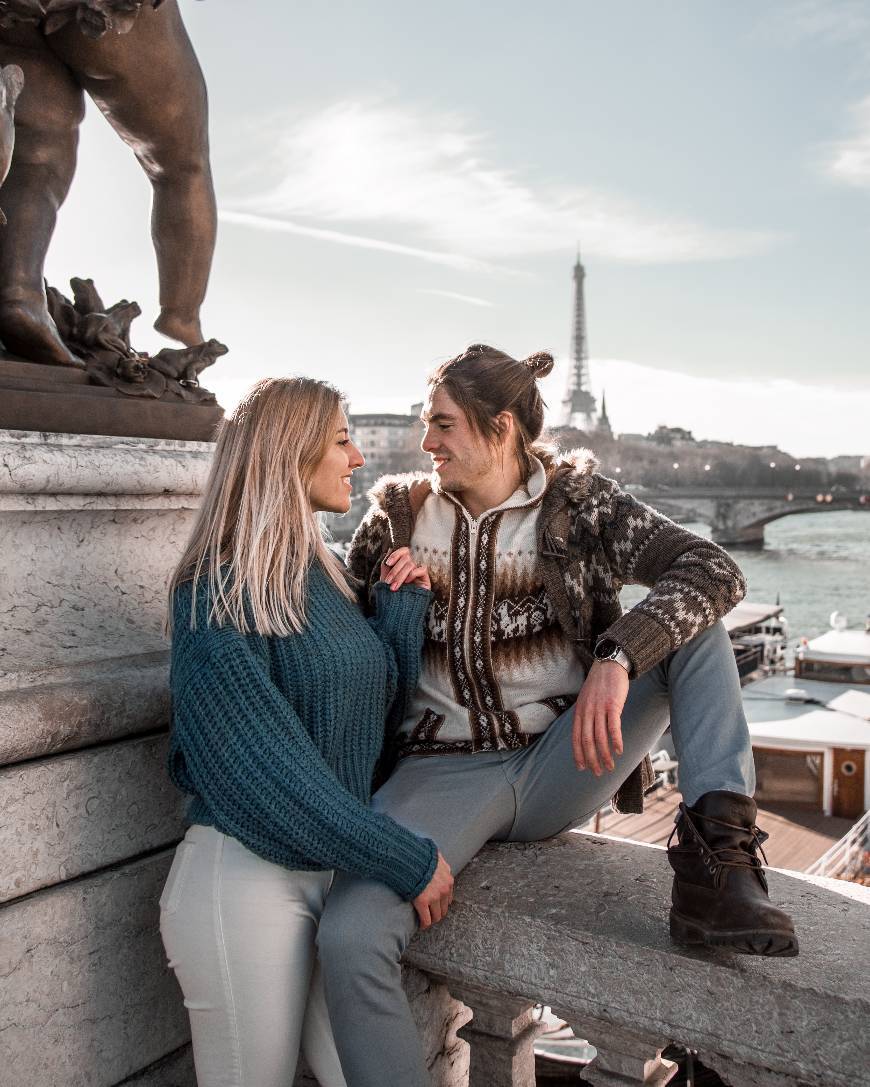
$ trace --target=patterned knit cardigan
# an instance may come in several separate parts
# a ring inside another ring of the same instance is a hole
[[[643,674],[675,649],[726,615],[745,595],[745,581],[737,565],[721,547],[684,529],[621,489],[616,482],[598,474],[596,457],[586,449],[567,454],[550,468],[537,524],[537,547],[544,586],[562,628],[568,634],[586,671],[594,661],[592,651],[600,638],[612,638],[624,648],[633,665],[632,676]],[[371,593],[378,578],[381,559],[390,550],[410,544],[415,517],[432,488],[431,478],[419,473],[381,479],[371,492],[372,506],[353,537],[347,561],[349,569]],[[629,776],[613,798],[614,807],[621,812],[642,812],[644,794],[654,780],[648,756]],[[622,587],[630,582],[650,587],[648,596],[624,615],[618,598]]]

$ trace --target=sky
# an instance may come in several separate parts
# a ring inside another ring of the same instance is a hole
[[[297,372],[327,378],[347,392],[353,411],[405,411],[424,396],[426,372],[475,341],[493,344],[517,357],[547,348],[558,364],[542,388],[555,424],[569,368],[573,265],[578,244],[584,261],[592,392],[605,394],[615,432],[648,432],[660,424],[688,427],[700,438],[779,446],[798,456],[870,453],[870,6],[863,0],[736,0],[728,5],[708,0],[556,0],[409,4],[394,0],[259,0],[255,8],[224,0],[180,0],[209,88],[212,159],[219,209],[218,245],[204,315],[204,331],[231,348],[203,378],[228,410],[258,378]],[[63,287],[72,275],[91,276],[106,299],[135,298],[144,309],[133,330],[133,344],[152,353],[168,343],[149,327],[157,311],[156,271],[149,238],[149,186],[130,153],[92,106],[82,128],[78,173],[61,214],[47,265],[48,280]]]

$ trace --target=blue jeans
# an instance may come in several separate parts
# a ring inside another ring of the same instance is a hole
[[[723,789],[750,796],[754,789],[754,765],[733,652],[724,626],[719,622],[672,653],[658,665],[631,682],[622,717],[623,751],[612,772],[598,777],[574,767],[571,739],[573,708],[560,715],[533,746],[515,751],[405,758],[373,799],[373,806],[419,834],[433,838],[456,875],[488,840],[521,842],[545,839],[588,820],[612,794],[657,742],[670,722],[684,800],[691,805],[706,792]],[[382,883],[338,874],[325,906],[318,933],[319,952],[335,1040],[349,1087],[381,1087],[392,1082],[407,1087],[426,1087],[428,1080],[422,1050],[401,984],[400,959],[417,926],[414,908]]]

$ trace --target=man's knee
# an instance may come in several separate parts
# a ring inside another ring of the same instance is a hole
[[[362,883],[356,894],[340,888],[329,895],[318,927],[317,942],[319,956],[324,970],[328,973],[339,971],[360,971],[366,961],[399,961],[413,929],[413,910],[386,887],[376,889],[376,894],[368,894],[369,887]]]

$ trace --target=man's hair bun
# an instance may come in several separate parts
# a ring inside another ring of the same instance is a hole
[[[537,352],[524,359],[523,363],[529,370],[536,380],[546,377],[552,371],[554,364],[554,358],[549,352]]]

